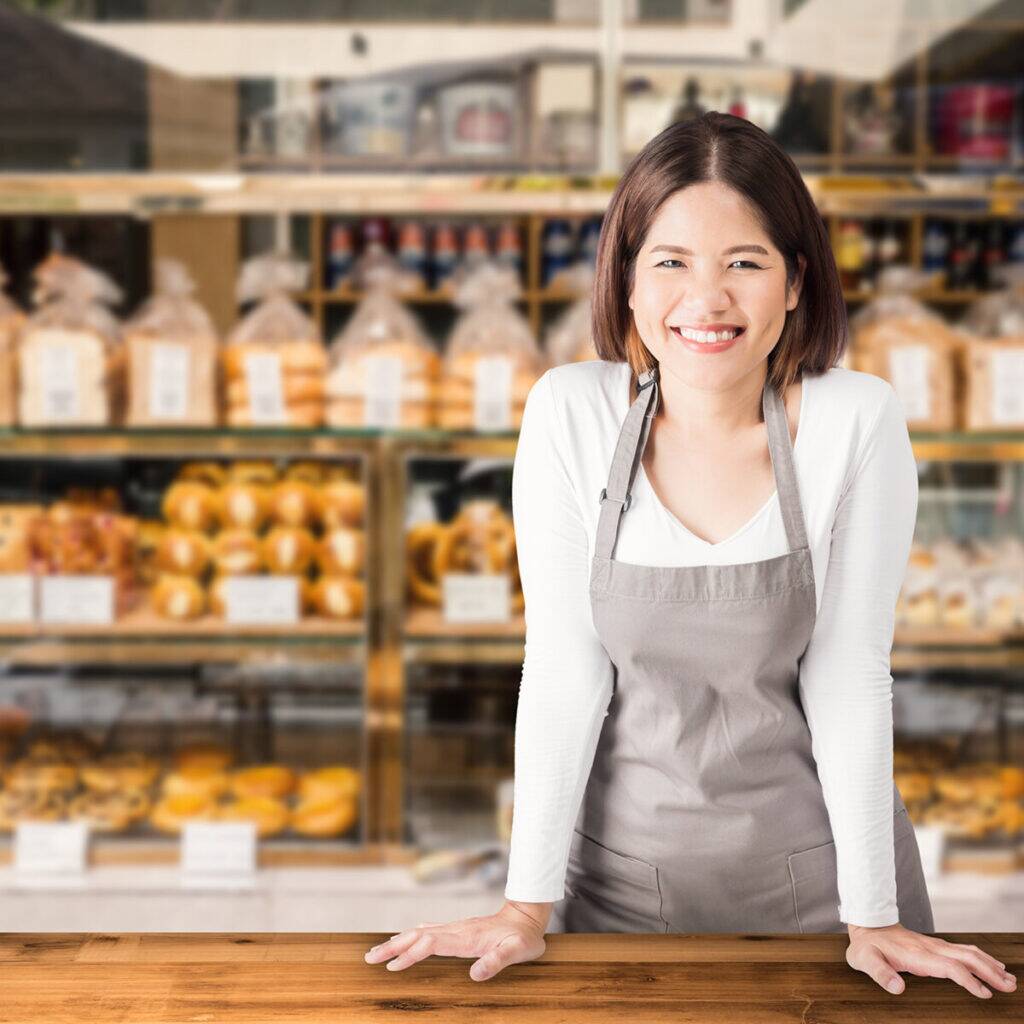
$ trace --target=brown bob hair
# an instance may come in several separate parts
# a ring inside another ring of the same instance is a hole
[[[592,310],[592,335],[599,358],[630,364],[636,376],[657,364],[638,334],[628,300],[632,289],[636,258],[660,206],[673,192],[702,181],[721,181],[750,200],[769,238],[785,259],[788,285],[795,281],[799,269],[797,254],[802,253],[806,261],[799,305],[787,312],[780,338],[768,357],[767,379],[780,391],[804,373],[823,373],[839,361],[848,343],[848,321],[840,280],[824,222],[794,162],[766,132],[744,118],[720,112],[708,112],[693,119],[672,124],[651,140],[632,160],[619,181],[608,206],[598,240]]]

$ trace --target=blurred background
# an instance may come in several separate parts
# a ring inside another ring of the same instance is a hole
[[[526,393],[548,366],[592,357],[588,296],[601,217],[622,168],[665,125],[714,109],[744,116],[768,131],[796,160],[830,230],[854,331],[843,365],[890,379],[906,412],[919,470],[919,525],[897,613],[893,655],[896,780],[916,828],[939,931],[1019,929],[1024,907],[1024,14],[1017,2],[828,3],[824,0],[415,0],[277,3],[260,0],[0,1],[0,774],[0,926],[5,930],[393,930],[495,910],[502,904],[512,812],[513,736],[525,637],[510,504],[511,466]]]

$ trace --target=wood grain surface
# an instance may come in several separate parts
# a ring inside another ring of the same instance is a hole
[[[845,935],[691,935],[551,934],[542,958],[509,967],[483,983],[469,979],[470,958],[430,957],[398,973],[363,962],[364,951],[390,937],[384,933],[0,933],[0,1021],[20,1024],[198,1022],[389,1022],[394,1021],[493,1022],[647,1022],[801,1024],[899,1022],[1023,1021],[1024,1003],[1020,990],[981,1000],[949,980],[905,975],[905,992],[894,997],[845,963]],[[1024,933],[942,933],[947,941],[974,944],[1005,963],[1018,977],[1024,969]]]

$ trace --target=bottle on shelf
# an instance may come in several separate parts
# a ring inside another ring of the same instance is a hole
[[[573,238],[570,221],[560,218],[553,218],[546,221],[542,233],[542,253],[541,284],[547,288],[560,273],[566,270],[572,261]]]
[[[343,221],[334,221],[330,229],[326,287],[330,290],[336,290],[349,280],[353,266],[354,254],[354,246],[352,229],[348,223]]]
[[[970,286],[972,249],[971,234],[966,220],[958,219],[953,225],[946,277],[947,288],[951,291],[963,290]]]
[[[950,236],[949,227],[946,223],[930,218],[926,223],[922,243],[922,269],[932,280],[935,287],[942,287],[945,283],[950,253]]]
[[[433,243],[431,257],[432,287],[436,290],[440,290],[450,283],[458,264],[459,254],[458,238],[455,227],[450,222],[441,222],[435,226],[433,234]]]
[[[496,256],[499,262],[514,270],[518,279],[522,280],[523,270],[523,254],[519,231],[515,223],[509,219],[499,224],[496,243]]]
[[[403,270],[418,280],[420,288],[425,288],[427,283],[427,253],[425,228],[420,221],[410,220],[402,224],[399,231],[397,254],[398,261]]]

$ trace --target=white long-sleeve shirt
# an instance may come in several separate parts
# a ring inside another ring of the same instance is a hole
[[[817,613],[812,639],[801,663],[799,690],[836,848],[841,921],[871,927],[897,923],[893,827],[892,682],[890,659],[896,604],[909,557],[917,514],[918,476],[903,408],[891,384],[879,377],[839,366],[803,380],[794,461],[815,578]],[[614,448],[629,405],[629,364],[595,360],[550,368],[531,389],[523,415],[513,469],[512,500],[520,572],[525,600],[526,638],[515,735],[514,810],[506,899],[551,903],[562,898],[570,843],[612,692],[614,668],[593,626],[588,587],[602,488],[606,486]],[[740,563],[768,559],[789,551],[777,493],[734,535],[714,545],[692,534],[656,497],[641,463],[634,479],[631,508],[621,517],[615,558],[634,564],[676,566]]]

